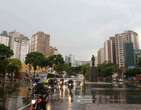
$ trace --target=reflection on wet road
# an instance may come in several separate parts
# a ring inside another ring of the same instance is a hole
[[[65,89],[62,94],[61,93],[58,97],[58,101],[57,99],[56,101],[57,97],[56,95],[55,100],[52,98],[47,105],[47,110],[85,110],[85,108],[81,106],[80,105],[77,101],[77,99],[75,95],[71,96],[68,91],[69,90]],[[62,95],[63,93],[63,97]]]
[[[47,108],[47,110],[140,110],[141,108],[141,89],[139,88],[134,87],[130,87],[126,85],[120,85],[116,86],[103,84],[88,84],[87,86],[86,84],[86,89],[84,90],[80,87],[76,88],[73,92],[73,102],[72,100],[67,93],[67,89],[63,94],[66,96],[60,96],[63,97],[61,101],[52,102],[48,103]],[[92,92],[93,88],[95,92],[95,99],[93,102],[93,96]]]
[[[63,90],[53,95],[50,99],[47,105],[47,110],[141,110],[141,89],[136,87],[134,87],[124,84],[112,85],[114,84],[86,84],[85,88],[80,86],[76,86],[74,90],[72,90],[73,95],[70,95],[68,90],[65,86]],[[0,89],[0,110],[17,110],[17,108],[18,108],[29,103],[30,100],[28,98],[30,93],[26,84],[24,85],[25,84],[21,85],[15,85],[12,87],[8,89]]]
[[[16,83],[18,84],[13,83],[12,84],[8,84],[3,87],[0,87],[0,110],[16,110],[21,107],[29,103],[30,99],[29,101],[29,93],[30,93],[28,89],[28,84],[24,84]]]

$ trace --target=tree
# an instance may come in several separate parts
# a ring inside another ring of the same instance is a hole
[[[40,64],[41,68],[46,68],[50,65],[49,64],[48,58],[44,57],[43,59],[42,57],[41,66]]]
[[[139,58],[138,60],[138,64],[141,68],[141,58]]]
[[[68,64],[65,63],[64,66],[64,71],[69,75],[71,73],[72,67]]]
[[[99,73],[99,74],[101,77],[105,77],[112,76],[113,73],[117,71],[117,65],[110,63],[105,63],[98,65],[97,69]]]
[[[134,68],[132,69],[128,69],[125,73],[126,77],[133,77],[137,75],[137,74],[141,74],[141,69],[139,68]]]
[[[7,71],[10,75],[12,80],[14,77],[14,76],[18,74],[21,68],[21,61],[19,59],[13,58],[14,59],[9,59],[9,62],[7,66]]]
[[[4,75],[6,72],[6,68],[8,64],[8,59],[13,55],[13,51],[10,49],[11,48],[4,45],[4,44],[0,44],[0,73]]]
[[[25,64],[28,64],[32,66],[34,70],[34,76],[35,74],[35,70],[36,72],[38,65],[40,68],[43,64],[44,59],[45,59],[43,54],[38,52],[30,52],[32,53],[28,53],[25,59]]]
[[[8,63],[8,59],[3,59],[5,60],[0,60],[0,72],[2,76],[3,74],[3,78],[6,72]]]
[[[48,63],[50,67],[54,67],[55,71],[56,71],[61,74],[62,72],[63,70],[64,72],[64,60],[61,54],[57,54],[59,55],[53,55],[48,57]]]
[[[57,64],[59,65],[55,65],[54,69],[56,69],[54,70],[60,74],[62,74],[62,73],[64,70],[64,64]]]
[[[89,64],[85,64],[80,66],[81,74],[83,74],[84,75],[86,79],[88,79],[90,74],[90,65]]]
[[[4,45],[5,44],[0,44],[0,60],[3,60],[9,58],[13,55],[13,51],[10,49],[11,48]]]
[[[48,59],[50,66],[61,64],[64,64],[64,60],[61,54],[57,54],[59,55],[53,55],[48,57]]]

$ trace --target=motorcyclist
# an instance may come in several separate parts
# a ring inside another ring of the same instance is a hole
[[[37,84],[34,88],[33,94],[46,94],[46,88],[45,88],[43,83],[37,83]]]
[[[46,110],[46,101],[42,95],[40,96],[39,96],[36,103],[37,103],[37,106],[36,110]]]
[[[48,82],[49,89],[51,90],[51,94],[55,93],[54,92],[55,86],[53,78],[52,80],[51,78]]]
[[[69,89],[73,89],[73,80],[69,80],[68,83],[68,87]]]

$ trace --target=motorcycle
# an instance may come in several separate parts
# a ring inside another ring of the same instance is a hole
[[[46,102],[43,96],[39,95],[34,95],[34,96],[31,101],[31,105],[29,109],[30,110],[46,110]]]
[[[74,82],[70,80],[68,83],[68,87],[70,95],[72,95],[73,83]]]

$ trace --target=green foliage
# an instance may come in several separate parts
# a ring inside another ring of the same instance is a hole
[[[49,65],[49,63],[48,58],[44,57],[43,59],[42,57],[41,65],[39,66],[44,67],[50,66]]]
[[[10,73],[18,73],[21,68],[21,61],[19,59],[13,58],[14,59],[9,59],[9,62],[7,66],[7,72]]]
[[[13,51],[10,49],[11,48],[4,45],[4,44],[0,44],[0,60],[3,60],[8,58],[12,56],[13,55]]]
[[[53,66],[55,70],[56,71],[61,74],[63,70],[64,72],[65,68],[64,70],[65,65],[64,60],[61,54],[57,54],[59,55],[53,55],[48,57],[48,65],[52,67]]]
[[[79,67],[71,67],[71,72],[75,74],[81,73],[81,66],[77,66]]]
[[[43,54],[38,52],[32,52],[28,54],[27,55],[25,60],[25,64],[28,64],[33,66],[35,72],[35,70],[36,70],[38,66],[42,66],[43,64],[43,60],[44,62],[45,58]]]
[[[80,68],[80,73],[84,75],[86,79],[88,79],[90,75],[90,68],[91,68],[89,64],[84,64],[86,65],[81,65]]]
[[[81,65],[80,68],[82,74],[84,74],[90,70],[90,65],[88,64],[84,64],[86,65]]]
[[[55,65],[54,69],[59,73],[63,73],[61,72],[64,71],[64,64],[57,64],[59,65]]]
[[[0,73],[4,75],[6,72],[8,63],[8,59],[3,59],[5,60],[0,60]]]
[[[70,73],[71,69],[71,66],[68,64],[64,64],[64,71],[67,71],[65,72]]]
[[[65,69],[66,67],[65,71],[66,71],[68,75],[76,75],[80,73],[80,66],[78,67],[71,67],[71,65],[70,64],[66,64],[66,65]]]
[[[61,54],[57,54],[59,55],[53,55],[48,57],[48,61],[50,66],[57,65],[64,64],[64,60]]]
[[[110,76],[115,72],[117,71],[117,66],[114,64],[110,63],[106,64],[108,63],[105,63],[98,65],[97,69],[100,75],[100,76],[105,77]]]
[[[134,68],[132,69],[128,69],[125,74],[127,77],[132,77],[138,75],[136,74],[141,74],[141,69],[139,68]]]
[[[25,61],[25,63],[33,66],[34,70],[34,72],[37,68],[38,67],[42,67],[40,68],[49,66],[52,67],[53,66],[55,70],[59,73],[61,73],[64,69],[64,60],[62,56],[63,55],[58,54],[60,55],[54,55],[50,56],[47,58],[42,54],[38,52],[32,52],[28,54],[27,55]]]
[[[141,66],[141,58],[139,58],[138,65]]]
[[[0,73],[4,74],[3,75],[7,72],[6,71],[8,63],[8,58],[9,58],[13,55],[13,51],[8,47],[3,44],[0,44]]]
[[[88,64],[83,65],[75,67],[71,67],[71,65],[70,64],[66,64],[65,63],[64,68],[67,73],[67,75],[72,75],[83,74],[87,79],[89,77],[90,69],[90,65]]]

